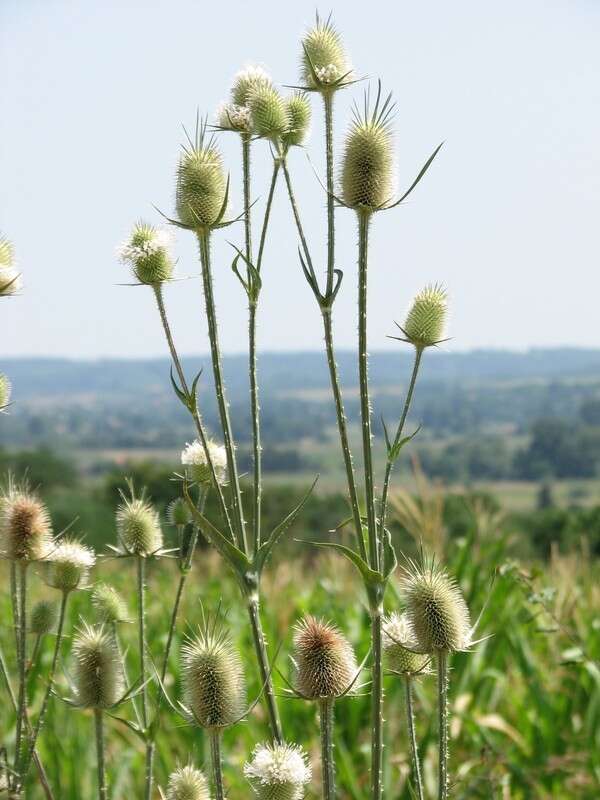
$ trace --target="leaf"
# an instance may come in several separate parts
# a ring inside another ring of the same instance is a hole
[[[214,225],[217,226],[220,224],[226,212],[228,204],[229,197],[230,183],[230,177],[228,174],[226,185],[222,206],[216,219]]]
[[[181,389],[179,387],[175,379],[173,372],[173,366],[171,366],[170,371],[170,378],[173,389],[176,395],[185,406],[189,409],[189,399],[187,394]]]
[[[298,504],[273,530],[266,541],[261,545],[255,558],[255,569],[260,574],[266,562],[274,547],[293,523],[312,493],[319,478],[318,475],[309,489]]]
[[[335,549],[341,553],[355,565],[361,574],[367,586],[380,586],[382,583],[382,575],[376,571],[371,569],[367,563],[361,557],[361,556],[346,546],[335,542],[322,542],[310,540],[297,540],[306,544],[310,544],[318,547]]]
[[[397,564],[397,557],[392,543],[390,531],[385,528],[383,536],[383,568],[382,570],[384,578],[386,579],[395,571]]]
[[[418,184],[425,174],[441,148],[445,142],[441,142],[428,159],[407,191],[394,203],[386,208],[392,208],[397,206],[403,202],[410,194]]]
[[[415,437],[419,432],[421,428],[420,424],[412,434],[402,438],[396,442],[390,447],[388,447],[388,457],[390,462],[394,463],[398,458],[403,447]],[[387,435],[386,440],[387,442]]]

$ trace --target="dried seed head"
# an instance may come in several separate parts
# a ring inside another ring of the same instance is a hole
[[[186,447],[181,454],[181,462],[186,468],[190,478],[200,484],[212,484],[212,476],[204,446],[198,439],[191,443],[186,443]],[[222,485],[226,482],[227,470],[227,459],[225,447],[208,439],[207,444],[208,454],[213,465],[218,483]]]
[[[80,706],[88,708],[110,708],[124,695],[124,686],[122,676],[122,669],[117,648],[113,637],[101,627],[94,627],[84,624],[74,637],[73,650],[75,661],[74,680],[77,696],[76,700]]]
[[[253,752],[251,760],[244,765],[244,774],[251,783],[257,795],[260,800],[301,800],[304,795],[304,786],[311,781],[311,770],[307,762],[307,756],[300,746],[282,743],[258,745]]]
[[[194,230],[205,227],[209,228],[217,223],[222,211],[226,196],[227,182],[223,167],[222,157],[215,144],[213,139],[206,140],[206,124],[203,124],[197,134],[195,142],[184,148],[177,169],[176,194],[176,208],[180,222]]]
[[[111,585],[104,583],[99,583],[94,589],[92,593],[91,600],[97,616],[100,622],[110,624],[128,621],[129,617],[126,602],[120,593]]]
[[[433,563],[420,566],[411,562],[404,584],[407,607],[407,618],[420,650],[427,653],[433,653],[437,651],[459,651],[469,648],[471,637],[471,628],[469,611],[460,589],[452,578],[442,569]]]
[[[336,697],[344,694],[356,676],[357,666],[352,646],[336,626],[311,616],[306,616],[296,625],[294,639],[296,670],[296,689],[302,695],[309,698]]]
[[[129,238],[118,248],[117,252],[120,260],[131,267],[137,279],[143,284],[156,285],[172,278],[174,265],[170,250],[172,242],[172,237],[168,232],[139,220],[135,225]]]
[[[2,557],[16,561],[38,561],[47,557],[53,546],[52,528],[49,514],[45,505],[26,485],[18,485],[9,480],[8,486],[0,498],[0,552]]]
[[[248,103],[251,116],[253,132],[260,136],[270,138],[281,136],[286,130],[288,126],[288,119],[286,105],[280,93],[272,85],[259,85],[250,92]]]
[[[392,108],[390,95],[381,105],[379,93],[373,111],[369,112],[367,96],[364,114],[355,109],[354,118],[346,138],[341,173],[341,185],[343,201],[350,207],[356,209],[378,210],[392,199],[393,189],[393,149],[390,125],[390,119]]]
[[[243,107],[247,107],[249,103],[251,93],[258,88],[272,86],[272,80],[270,76],[261,66],[249,65],[235,75],[230,95],[234,106]]]
[[[12,385],[8,377],[2,373],[0,373],[0,411],[6,408],[9,404],[11,399],[12,389]]]
[[[240,106],[233,103],[222,103],[218,108],[216,113],[217,123],[220,128],[237,132],[248,133],[251,131],[251,115],[248,106]]]
[[[45,567],[45,580],[51,586],[63,592],[67,593],[80,588],[85,588],[88,584],[90,570],[95,563],[96,559],[94,551],[77,540],[66,538],[59,541],[48,555]]]
[[[116,513],[116,523],[118,536],[125,552],[136,555],[147,556],[157,553],[162,547],[163,537],[160,525],[159,515],[150,503],[142,496],[137,498],[133,495],[129,498],[123,498],[123,502],[119,506]]]
[[[408,674],[416,674],[421,672],[428,666],[429,656],[411,652],[419,646],[410,625],[407,615],[394,612],[383,620],[383,648],[388,668],[396,672]]]
[[[196,723],[205,728],[219,728],[226,727],[236,722],[243,715],[245,699],[245,684],[242,664],[227,632],[214,625],[205,624],[195,636],[189,638],[182,647],[182,671],[186,702]]]
[[[210,793],[208,783],[203,773],[199,770],[190,765],[175,770],[170,776],[166,796],[166,800],[210,800]]]
[[[57,617],[57,607],[55,603],[43,600],[36,603],[31,611],[30,618],[30,632],[36,635],[41,636],[45,635],[51,632],[56,623]]]
[[[301,145],[307,137],[310,128],[311,112],[311,106],[307,95],[303,92],[296,92],[285,100],[285,108],[287,119],[287,126],[281,137],[284,146],[288,147]]]
[[[332,90],[334,82],[345,76],[350,80],[351,67],[344,49],[340,36],[329,20],[323,21],[317,16],[316,24],[305,35],[302,41],[302,48],[301,63],[302,79],[309,88],[325,90],[328,86]],[[316,81],[312,70],[316,73]]]
[[[175,498],[168,506],[166,512],[166,517],[169,524],[175,527],[182,527],[192,522],[192,514],[186,501],[182,498]]]
[[[444,337],[444,331],[447,315],[447,293],[443,287],[436,285],[429,285],[417,294],[409,311],[402,329],[408,339],[415,347],[422,348],[432,346],[440,342]]]
[[[22,284],[20,274],[16,268],[14,256],[14,249],[12,243],[7,239],[0,235],[0,296],[5,296],[17,294],[22,289]]]

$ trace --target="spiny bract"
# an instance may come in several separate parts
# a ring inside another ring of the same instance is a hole
[[[115,623],[128,621],[129,617],[126,602],[120,593],[111,585],[104,583],[99,583],[93,590],[91,600],[97,616],[100,622],[111,624]]]
[[[77,540],[65,538],[59,541],[49,554],[47,558],[46,569],[46,582],[53,587],[63,592],[69,592],[87,586],[90,569],[95,563],[96,559],[94,551]]]
[[[90,708],[108,708],[116,704],[124,693],[121,663],[114,638],[101,627],[93,627],[86,624],[75,635],[73,646],[73,654],[75,658],[74,683],[76,688],[76,701],[79,706]]]
[[[116,513],[116,521],[118,536],[126,553],[135,555],[148,556],[156,553],[162,548],[163,537],[158,514],[151,504],[144,497],[136,498],[132,494],[132,498],[124,498]]]
[[[155,285],[168,280],[172,277],[174,266],[170,251],[171,237],[168,232],[142,221],[137,221],[129,238],[118,250],[118,254],[121,261],[131,266],[136,277],[142,284]]]
[[[286,128],[281,137],[284,146],[288,147],[301,145],[307,137],[309,131],[311,116],[311,109],[309,100],[306,94],[302,92],[297,92],[285,99],[285,109],[287,117],[287,123]]]
[[[4,374],[0,372],[0,411],[7,407],[10,403],[12,391],[12,386],[10,381],[8,377]]]
[[[350,77],[351,67],[345,52],[340,36],[329,20],[323,22],[318,16],[315,26],[308,31],[302,39],[302,50],[301,61],[302,79],[309,88],[322,88],[329,86],[345,76]],[[312,70],[316,73],[316,81]]]
[[[36,635],[41,636],[48,634],[53,629],[57,619],[57,607],[55,603],[43,600],[37,602],[32,608],[30,616],[30,632]]]
[[[426,653],[433,653],[437,651],[458,651],[467,649],[471,642],[471,627],[469,611],[460,589],[452,578],[444,570],[433,563],[420,566],[410,561],[404,584],[408,621],[420,650]]]
[[[47,557],[53,547],[53,538],[50,517],[45,504],[25,485],[20,486],[10,480],[0,499],[0,555],[5,558],[17,561],[38,561]]]
[[[212,139],[205,141],[206,126],[203,125],[196,137],[195,143],[183,148],[177,169],[176,192],[176,207],[179,220],[182,224],[194,230],[211,227],[217,224],[222,213],[226,195],[227,183],[221,155]]]
[[[409,311],[402,329],[409,341],[418,348],[423,348],[435,345],[443,339],[447,313],[447,293],[443,287],[436,285],[429,285],[416,295]]]
[[[166,800],[210,800],[210,793],[208,783],[203,773],[199,770],[190,765],[174,770],[169,779],[166,796]]]
[[[228,726],[237,721],[243,714],[245,701],[245,684],[242,664],[239,656],[226,632],[215,625],[205,624],[195,636],[189,638],[182,647],[182,674],[186,701],[195,722],[205,728],[220,728]]]
[[[244,107],[248,106],[251,93],[258,88],[272,86],[272,80],[270,76],[262,67],[254,65],[248,65],[236,74],[233,81],[231,92],[232,103],[236,106],[240,107]]]
[[[251,760],[244,765],[244,775],[248,778],[260,800],[300,800],[304,795],[304,787],[311,779],[311,770],[307,762],[307,757],[301,747],[284,743],[258,745],[253,752]]]
[[[191,479],[200,484],[212,484],[212,475],[205,448],[201,441],[197,439],[191,443],[187,443],[181,454],[181,463],[186,467]],[[225,484],[227,471],[227,459],[225,447],[209,439],[207,445],[208,455],[213,466],[218,484]]]
[[[253,132],[262,137],[273,138],[280,136],[285,132],[288,126],[288,119],[286,105],[280,93],[273,86],[261,85],[251,91],[248,103],[250,111]]]
[[[294,639],[296,670],[295,682],[297,691],[306,698],[336,697],[345,693],[356,676],[357,666],[353,649],[349,642],[336,626],[308,615],[296,625]]]
[[[421,672],[428,666],[429,656],[413,652],[411,651],[419,647],[410,625],[407,615],[394,612],[383,620],[383,648],[388,668],[396,672],[407,674],[417,674]]]

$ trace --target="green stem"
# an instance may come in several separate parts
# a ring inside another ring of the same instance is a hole
[[[286,160],[284,159],[282,162],[285,180],[291,207],[301,244],[303,253],[308,264],[312,263],[310,253],[299,212],[299,210]]]
[[[333,92],[324,92],[322,95],[324,104],[325,118],[326,164],[327,208],[327,275],[326,296],[330,295],[333,288],[335,261],[335,242],[334,177],[333,129]]]
[[[335,764],[333,754],[334,710],[334,698],[322,698],[320,702],[321,755],[322,767],[322,776],[323,796],[324,800],[332,800],[336,797],[335,782]]]
[[[246,535],[241,496],[241,492],[229,411],[229,407],[225,392],[214,297],[210,257],[210,232],[206,231],[198,234],[204,293],[216,395],[223,435],[225,449],[227,454],[228,472],[232,490],[232,500],[237,526],[237,543],[239,548],[247,553]]]
[[[448,796],[448,655],[446,651],[439,650],[437,654],[438,696],[439,734],[439,765],[438,800],[447,800]]]
[[[129,688],[131,684],[130,684],[126,660],[125,654],[122,647],[118,631],[116,621],[111,623],[113,638],[121,666],[121,670],[125,687]],[[131,700],[135,715],[139,726],[142,727],[142,722],[135,696]]]
[[[42,634],[38,633],[36,636],[30,659],[28,665],[28,674],[32,670],[36,662],[38,657],[42,639]]]
[[[146,562],[144,557],[138,554],[137,559],[138,624],[138,644],[140,664],[141,696],[141,713],[143,728],[146,733],[149,723],[148,708],[148,697],[146,681],[147,677],[146,632]],[[145,800],[151,800],[153,781],[153,751],[149,739],[146,744]]]
[[[18,774],[22,756],[23,734],[27,702],[27,649],[27,569],[28,565],[26,561],[21,561],[19,565],[19,571],[18,575],[19,581],[19,613],[18,680],[18,702],[16,726],[15,770]]]
[[[264,635],[260,618],[258,594],[249,596],[247,605],[255,651],[259,667],[260,678],[264,693],[272,736],[274,740],[280,743],[284,741],[277,702],[274,691]]]
[[[17,577],[17,565],[15,561],[10,561],[10,577],[11,599],[14,631],[17,663],[20,661],[20,634],[19,611],[19,591]]]
[[[98,786],[98,794],[99,800],[108,800],[108,796],[106,780],[104,747],[103,714],[102,709],[94,709],[97,758]]]
[[[424,800],[420,763],[417,744],[414,719],[412,684],[412,677],[408,674],[404,677],[405,683],[406,711],[407,725],[411,749],[413,765],[413,776],[416,787],[417,795],[417,800]]]
[[[372,722],[371,757],[371,785],[372,791],[371,796],[372,800],[380,800],[383,794],[383,749],[384,745],[383,738],[383,673],[382,650],[382,608],[372,611],[371,626],[371,633],[373,653],[372,682],[371,698],[372,702],[371,714]]]
[[[260,273],[266,240],[266,236],[270,219],[275,190],[282,161],[279,157],[274,159],[271,181],[265,208],[265,214],[259,243],[259,247],[256,266],[257,271]]]
[[[243,187],[244,216],[245,250],[246,259],[252,264],[251,215],[251,199],[250,178],[251,172],[250,168],[251,158],[251,146],[252,134],[241,133],[242,151]]]
[[[215,800],[225,800],[224,788],[222,770],[221,741],[221,734],[219,729],[210,729],[211,753],[211,758],[215,796]]]

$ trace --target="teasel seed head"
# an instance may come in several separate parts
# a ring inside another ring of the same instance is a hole
[[[33,607],[30,613],[30,632],[36,635],[41,636],[45,635],[51,632],[55,625],[57,620],[57,607],[55,603],[49,601],[43,600],[37,602]]]
[[[340,696],[346,692],[356,676],[357,666],[353,648],[336,626],[323,620],[307,615],[296,625],[294,639],[296,670],[295,683],[297,691],[304,697],[313,699]]]
[[[404,588],[407,607],[407,619],[418,645],[418,649],[426,653],[461,651],[469,648],[471,641],[471,625],[469,611],[460,589],[446,571],[432,562],[421,565],[410,562],[404,584]]]
[[[8,485],[0,498],[0,555],[10,560],[27,562],[44,560],[53,549],[53,538],[50,517],[45,505],[36,494],[32,492],[26,484],[18,485],[10,477]]]
[[[169,778],[166,796],[166,800],[210,800],[210,795],[209,786],[206,778],[202,772],[191,765],[187,765],[174,771]]]
[[[21,289],[22,285],[21,277],[15,265],[14,248],[11,242],[0,234],[0,296],[16,295]]]
[[[252,92],[259,88],[268,87],[272,87],[272,81],[271,77],[262,67],[255,65],[248,65],[236,74],[233,81],[231,92],[231,98],[233,105],[240,107],[248,107]]]
[[[283,743],[259,744],[253,752],[251,760],[244,765],[244,774],[251,783],[259,800],[301,800],[304,796],[304,786],[311,781],[311,772],[306,755],[302,748],[296,745]]]
[[[443,340],[447,315],[447,291],[439,285],[429,285],[416,295],[407,316],[402,330],[407,340],[420,349],[436,345]]]
[[[383,620],[383,649],[388,668],[395,672],[411,675],[423,672],[429,663],[429,655],[411,652],[419,647],[411,627],[407,615],[394,612]]]
[[[345,76],[347,80],[351,80],[351,66],[346,54],[341,38],[329,19],[322,21],[317,14],[316,23],[305,35],[302,40],[301,70],[302,74],[302,79],[307,87],[321,91],[331,91],[340,86],[335,83]]]
[[[4,374],[0,372],[0,412],[4,409],[10,404],[12,392],[12,385],[8,377]]]
[[[303,144],[308,135],[310,126],[311,116],[311,108],[308,96],[303,92],[296,92],[285,100],[285,107],[287,118],[287,125],[285,130],[281,136],[281,139],[285,147],[299,146]]]
[[[90,571],[96,561],[95,552],[76,539],[66,538],[60,540],[48,554],[45,566],[45,580],[51,586],[65,593],[87,587],[88,585]]]
[[[104,709],[114,706],[124,694],[124,688],[121,663],[114,638],[101,626],[90,626],[84,623],[83,627],[77,631],[73,644],[73,652],[75,659],[74,682],[76,689],[76,703],[82,707]]]
[[[170,251],[172,240],[170,233],[143,221],[137,221],[128,239],[119,247],[117,252],[120,260],[131,267],[137,280],[141,283],[149,285],[157,285],[172,278],[174,267],[174,263]]]
[[[122,496],[122,502],[119,506],[116,513],[116,522],[118,537],[125,552],[130,555],[149,556],[157,553],[163,546],[163,537],[158,513],[144,495],[136,498],[132,490],[130,497]]]
[[[181,498],[176,498],[167,506],[166,514],[167,522],[174,527],[180,527],[185,526],[192,522],[192,514],[185,499]]]
[[[203,444],[199,439],[187,444],[181,455],[181,463],[185,466],[190,478],[201,485],[210,485],[212,481],[212,474]],[[218,483],[222,485],[226,482],[227,474],[227,459],[225,447],[209,439],[207,445],[208,452],[213,465]]]
[[[203,728],[224,728],[237,722],[243,714],[245,701],[245,681],[241,660],[231,641],[229,634],[215,623],[203,625],[194,636],[187,639],[182,648],[182,674],[186,704],[189,708],[195,722]]]
[[[381,88],[380,86],[372,113],[369,108],[369,98],[367,93],[363,112],[355,107],[353,120],[346,138],[342,162],[341,179],[342,199],[347,206],[357,210],[361,209],[371,212],[377,211],[391,201],[393,192],[393,147],[390,124],[393,107],[390,95],[381,103]]]
[[[271,85],[259,85],[251,91],[248,102],[251,116],[253,132],[259,136],[273,139],[281,136],[286,130],[288,126],[288,118],[286,104],[278,90]]]
[[[111,585],[104,583],[100,583],[93,588],[91,599],[98,620],[102,623],[113,624],[121,622],[127,622],[129,619],[128,609],[125,601],[121,594]]]
[[[190,140],[187,146],[183,146],[177,170],[176,191],[176,207],[179,220],[184,226],[194,230],[213,227],[218,221],[222,211],[226,196],[227,182],[221,154],[217,148],[214,138],[206,139],[206,121],[197,130],[194,142]]]

